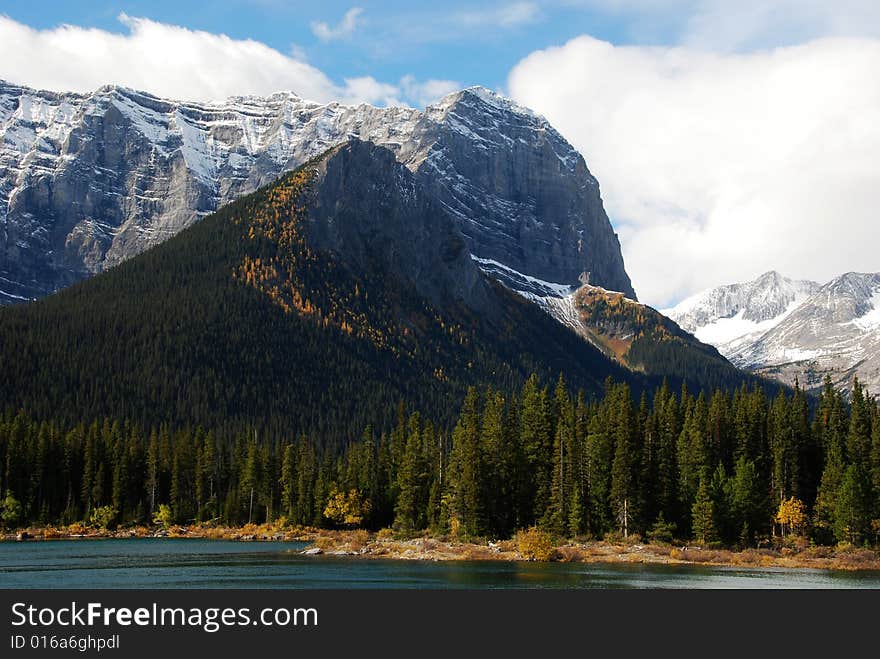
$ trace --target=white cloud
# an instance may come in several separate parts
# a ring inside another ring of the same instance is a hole
[[[351,36],[357,28],[360,23],[359,17],[363,14],[364,10],[359,7],[355,7],[348,10],[344,15],[341,21],[334,27],[325,22],[316,21],[311,23],[311,28],[314,35],[322,41],[331,41],[346,38]]]
[[[408,76],[399,85],[380,81],[370,76],[346,79],[339,85],[320,70],[304,61],[293,46],[291,55],[283,54],[258,41],[233,39],[225,35],[193,30],[120,14],[119,20],[129,29],[127,35],[69,25],[38,31],[0,14],[0,78],[35,87],[55,90],[88,92],[108,83],[124,85],[165,97],[192,100],[215,100],[242,94],[268,94],[281,90],[291,90],[305,98],[321,102],[338,101],[350,103],[398,104],[400,99],[416,103],[431,95],[430,90],[446,81],[419,82]]]
[[[534,2],[515,2],[503,5],[458,13],[454,16],[454,22],[466,27],[500,27],[507,28],[535,22],[540,18],[540,10]]]
[[[728,0],[699,0],[692,3],[692,12],[687,21],[683,37],[684,44],[706,50],[731,51],[771,45],[799,43],[820,37],[843,36],[880,36],[880,4],[873,0],[775,0],[739,0],[735,3]]]
[[[583,154],[600,183],[608,212],[619,231],[627,267],[641,299],[660,308],[706,286],[746,279],[773,267],[791,276],[826,280],[847,270],[880,271],[878,238],[880,191],[880,41],[864,39],[824,39],[792,47],[741,55],[711,54],[686,48],[619,47],[584,36],[558,47],[532,53],[511,71],[507,85],[514,98],[544,114]]]
[[[588,7],[606,13],[626,17],[629,31],[653,43],[663,34],[667,43],[671,32],[673,41],[696,48],[716,52],[728,52],[801,43],[818,38],[836,36],[880,37],[880,4],[875,0],[740,0],[733,2],[729,0],[562,0],[566,5]]]

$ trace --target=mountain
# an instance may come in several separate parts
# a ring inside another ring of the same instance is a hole
[[[710,389],[731,389],[750,379],[728,362],[715,348],[700,341],[655,309],[628,298],[622,293],[587,284],[563,297],[549,295],[544,297],[532,296],[533,300],[561,323],[569,327],[608,357],[631,371],[648,374],[655,378],[666,378],[673,382],[688,381]],[[752,378],[752,385],[759,380]]]
[[[586,271],[593,282],[636,298],[623,264],[619,243],[603,208],[598,185],[579,153],[543,118],[481,87],[456,92],[424,110],[312,103],[287,92],[265,97],[235,97],[219,103],[194,103],[168,100],[110,85],[90,94],[42,92],[0,81],[0,304],[43,296],[120,263],[165,240],[228,203],[271,182],[329,148],[355,137],[389,148],[418,181],[423,189],[453,217],[470,253],[482,269],[515,290],[543,294],[547,287],[573,286]]]
[[[469,385],[491,385],[511,391],[534,371],[547,382],[564,372],[571,385],[598,393],[606,377],[637,383],[637,379],[531,303],[483,273],[472,258],[455,217],[390,150],[357,139],[334,148],[272,184],[223,208],[163,243],[103,273],[33,303],[0,308],[0,409],[25,409],[39,417],[77,420],[111,415],[144,423],[267,425],[280,437],[303,433],[332,438],[358,436],[367,422],[380,423],[380,413],[401,400],[440,421],[450,421]]]
[[[873,392],[880,392],[880,274],[847,273],[823,285],[812,282],[786,279],[777,273],[767,273],[754,281],[711,289],[688,299],[664,313],[702,340],[713,344],[736,365],[790,383],[797,378],[807,389],[819,389],[826,374],[830,374],[836,386],[848,390],[855,375]]]
[[[788,279],[773,270],[749,282],[721,286],[704,291],[686,299],[673,308],[662,312],[701,341],[715,345],[725,354],[733,354],[738,346],[746,344],[763,334],[780,322],[819,288],[816,282]]]

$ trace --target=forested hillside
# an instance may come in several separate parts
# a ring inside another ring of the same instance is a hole
[[[353,142],[214,214],[161,245],[101,275],[32,304],[0,310],[0,409],[24,409],[35,416],[76,422],[108,416],[148,425],[163,423],[259,428],[275,435],[308,433],[315,441],[335,441],[359,435],[366,423],[379,424],[383,409],[402,400],[448,425],[469,384],[514,390],[534,371],[549,383],[562,371],[575,385],[595,394],[606,376],[625,380],[627,373],[534,306],[478,272],[452,222],[417,190],[408,171],[382,148]],[[413,252],[413,218],[419,219],[424,251]],[[330,186],[339,195],[317,207]],[[419,268],[437,261],[437,270],[419,275]],[[453,288],[468,281],[470,298]]]
[[[625,297],[622,293],[610,291],[600,287],[584,285],[573,294],[571,301],[571,315],[556,314],[594,345],[598,347],[610,358],[632,370],[646,375],[656,382],[663,378],[676,383],[687,382],[709,391],[719,388],[726,390],[733,389],[745,383],[751,386],[762,383],[759,378],[749,376],[732,365],[712,346],[701,342],[683,330],[675,323],[652,308]],[[558,303],[550,307],[551,311],[561,309]]]

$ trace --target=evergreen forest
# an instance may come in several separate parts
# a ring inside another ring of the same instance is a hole
[[[81,521],[113,527],[162,521],[183,524],[210,522],[234,525],[267,521],[338,528],[393,528],[404,535],[428,532],[467,538],[508,538],[519,529],[536,526],[560,537],[597,538],[636,534],[658,541],[691,540],[707,545],[757,547],[774,535],[797,534],[818,543],[876,544],[880,525],[880,408],[857,382],[848,399],[827,383],[815,406],[800,388],[768,397],[761,387],[693,394],[664,385],[635,399],[628,384],[607,380],[602,396],[573,395],[563,378],[546,387],[533,375],[514,396],[492,388],[469,388],[452,429],[400,404],[384,411],[384,421],[347,440],[330,444],[313,438],[166,423],[146,426],[121,418],[84,419],[75,423],[9,413],[0,418],[0,514],[5,527]]]

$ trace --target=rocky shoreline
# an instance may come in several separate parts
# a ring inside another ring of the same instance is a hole
[[[1,536],[3,541],[27,542],[72,539],[96,539],[167,538],[221,540],[247,542],[295,541],[309,543],[299,554],[313,556],[347,556],[364,559],[451,561],[520,561],[535,560],[534,555],[514,540],[467,542],[444,537],[397,538],[390,530],[375,532],[360,530],[339,531],[311,528],[280,528],[270,525],[250,525],[235,527],[197,525],[171,527],[166,529],[142,526],[112,531],[74,526],[30,528]],[[642,543],[635,538],[625,541],[594,541],[553,543],[541,557],[551,561],[562,562],[629,564],[696,565],[756,568],[798,568],[828,570],[880,571],[880,552],[864,548],[846,547],[793,547],[734,550],[663,544]]]

